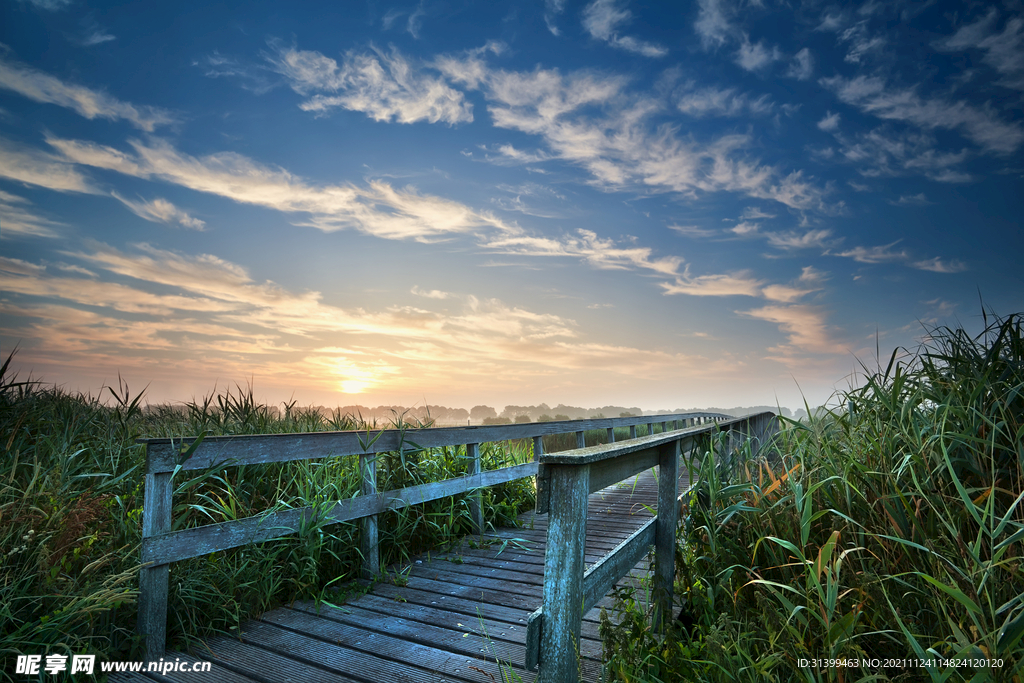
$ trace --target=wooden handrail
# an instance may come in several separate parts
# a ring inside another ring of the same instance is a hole
[[[540,668],[537,683],[557,683],[576,679],[579,665],[579,641],[583,616],[655,545],[655,560],[653,581],[654,627],[663,632],[672,617],[675,546],[679,513],[678,470],[681,453],[692,446],[694,438],[727,431],[726,456],[746,439],[755,438],[762,446],[777,429],[776,415],[769,412],[620,442],[538,456],[538,513],[549,513],[542,604],[529,618],[527,626],[526,669]],[[588,495],[654,466],[659,466],[657,515],[587,571],[584,567]]]
[[[538,474],[538,462],[481,472],[479,450],[480,443],[533,438],[535,458],[543,453],[543,436],[575,432],[581,446],[584,431],[628,426],[632,437],[638,424],[654,425],[701,424],[728,417],[703,411],[676,414],[445,428],[403,429],[205,437],[185,460],[182,455],[198,438],[172,439],[139,439],[146,447],[145,491],[143,512],[138,632],[146,637],[148,657],[155,661],[165,653],[169,563],[293,534],[313,515],[325,515],[328,524],[356,520],[360,525],[360,545],[364,576],[373,577],[379,570],[377,515],[382,512],[468,492]],[[257,516],[172,532],[173,472],[253,464],[276,463],[341,456],[359,456],[360,495],[337,503],[327,511],[310,507],[270,511]],[[376,456],[382,452],[466,445],[469,475],[398,490],[379,492],[376,485]],[[478,490],[469,504],[476,531],[483,532],[483,517]]]

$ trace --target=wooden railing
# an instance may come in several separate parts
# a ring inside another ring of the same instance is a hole
[[[147,446],[142,536],[138,632],[146,638],[147,657],[153,662],[165,652],[169,571],[171,563],[233,548],[283,537],[297,532],[313,515],[329,524],[359,520],[363,575],[371,578],[379,573],[377,514],[535,475],[543,456],[543,436],[575,432],[578,448],[584,448],[585,431],[606,428],[609,441],[614,441],[614,428],[629,427],[631,439],[636,437],[636,426],[647,424],[649,436],[660,423],[662,431],[727,419],[725,415],[703,412],[471,427],[307,433],[242,436],[207,437],[196,446],[195,439],[140,439]],[[247,518],[174,531],[172,516],[173,475],[178,472],[253,464],[276,463],[341,456],[359,456],[361,495],[338,502],[326,512],[312,507],[273,511]],[[466,445],[469,475],[382,493],[376,486],[376,456],[381,452]],[[484,443],[533,438],[535,462],[481,472],[479,445]],[[478,490],[470,499],[470,511],[477,533],[483,533],[483,514]],[[538,494],[548,495],[542,482]]]
[[[770,412],[633,439],[619,444],[612,443],[539,456],[537,513],[550,513],[547,536],[542,606],[529,617],[527,632],[526,669],[540,667],[537,683],[552,683],[577,680],[581,618],[648,553],[652,545],[656,548],[652,591],[654,627],[661,631],[672,617],[674,565],[679,508],[678,471],[680,456],[692,448],[696,440],[724,430],[728,436],[716,457],[731,458],[736,448],[750,438],[755,451],[767,443],[777,429],[776,416]],[[655,466],[659,467],[657,515],[585,572],[584,565],[588,495]]]

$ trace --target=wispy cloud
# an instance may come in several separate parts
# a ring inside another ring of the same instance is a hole
[[[720,116],[737,117],[745,115],[769,115],[775,112],[775,104],[767,94],[754,97],[740,92],[734,88],[722,88],[712,87],[694,88],[692,83],[676,91],[675,104],[680,111],[692,117]]]
[[[668,228],[686,237],[703,238],[714,237],[720,234],[718,230],[689,225],[669,225]]]
[[[0,55],[0,88],[6,89],[37,102],[52,104],[71,109],[87,119],[101,118],[111,120],[125,120],[141,130],[152,133],[157,127],[176,123],[177,117],[167,110],[155,107],[134,105],[117,99],[106,94],[83,86],[70,84],[43,72]]]
[[[212,78],[228,78],[237,79],[241,87],[258,95],[268,92],[281,84],[281,77],[275,76],[276,80],[269,77],[270,70],[265,66],[258,64],[246,64],[236,58],[225,56],[215,50],[212,54],[193,62],[193,65],[203,69],[205,76]]]
[[[812,248],[817,249],[826,249],[840,241],[832,237],[832,229],[819,229],[811,230],[801,233],[793,231],[767,233],[766,237],[771,245],[784,250],[792,250]]]
[[[705,49],[721,47],[730,38],[734,28],[731,23],[731,17],[733,13],[733,9],[728,0],[698,0],[698,15],[693,27],[700,37],[702,45]]]
[[[153,177],[201,192],[217,195],[242,203],[266,207],[280,211],[309,214],[308,225],[327,231],[353,228],[385,239],[413,239],[424,241],[471,231],[486,226],[503,230],[507,227],[491,214],[475,211],[465,205],[435,196],[420,194],[413,188],[397,189],[384,181],[374,180],[364,186],[314,184],[283,169],[268,167],[239,154],[223,153],[196,158],[179,151],[163,140],[131,141],[135,155],[89,142],[51,138],[47,141],[68,161],[144,178]]]
[[[784,172],[751,159],[744,153],[750,139],[747,135],[727,135],[705,145],[679,136],[673,127],[654,127],[649,120],[662,110],[663,104],[651,96],[629,92],[625,78],[578,72],[563,76],[558,70],[538,69],[527,73],[488,69],[476,55],[462,60],[452,57],[437,62],[447,76],[480,86],[488,100],[488,109],[496,126],[541,136],[554,156],[581,166],[591,174],[593,184],[609,192],[635,186],[649,192],[677,192],[692,197],[701,192],[729,191],[760,199],[771,199],[800,210],[823,209],[825,191],[800,171]],[[601,107],[603,113],[595,114],[594,107]]]
[[[466,101],[463,94],[447,85],[444,80],[420,71],[394,48],[389,55],[377,50],[372,53],[347,52],[341,63],[318,52],[276,46],[276,54],[268,57],[274,69],[285,76],[293,89],[301,95],[313,95],[299,106],[304,110],[322,114],[336,107],[362,112],[376,121],[408,123],[423,121],[453,124],[473,121],[472,104]]]
[[[881,36],[871,36],[867,30],[868,20],[863,20],[839,33],[839,43],[849,43],[849,49],[844,59],[848,63],[858,64],[869,54],[879,51],[885,44],[885,39]]]
[[[176,225],[186,228],[201,231],[205,230],[205,222],[190,215],[165,199],[159,198],[148,201],[143,200],[135,201],[127,199],[112,191],[113,196],[138,216],[148,221],[170,225]]]
[[[818,122],[817,127],[822,130],[828,132],[833,132],[837,131],[839,126],[840,114],[829,111],[823,119]]]
[[[560,36],[560,31],[555,22],[556,18],[564,12],[565,6],[565,0],[545,0],[544,18],[546,26],[551,33],[556,36]]]
[[[840,354],[848,352],[845,346],[834,339],[834,330],[825,321],[825,312],[817,307],[806,305],[793,305],[787,306],[772,305],[747,311],[737,311],[737,314],[763,320],[777,324],[788,337],[786,345],[768,350],[780,356],[774,359],[783,361],[797,351],[825,354]]]
[[[450,293],[439,290],[422,290],[417,286],[413,286],[411,290],[410,290],[412,294],[423,297],[433,299],[446,299],[450,297]]]
[[[673,282],[660,283],[666,294],[685,294],[695,296],[734,296],[738,295],[755,297],[760,296],[764,282],[751,276],[750,271],[742,271],[725,274],[716,274],[691,277],[688,270]]]
[[[988,107],[979,108],[961,100],[954,102],[939,98],[926,99],[918,95],[915,88],[899,89],[889,88],[884,79],[874,76],[859,76],[852,79],[836,76],[821,79],[821,84],[835,92],[841,101],[859,108],[864,112],[886,119],[906,121],[926,129],[942,128],[961,131],[967,137],[988,151],[1003,154],[1013,153],[1024,141],[1024,130],[1017,122],[1005,122]]]
[[[871,247],[866,247],[860,246],[841,252],[835,253],[836,256],[851,258],[858,262],[872,264],[903,261],[908,260],[908,255],[905,250],[897,251],[892,250],[899,241],[890,244]]]
[[[813,75],[814,67],[814,60],[809,48],[804,47],[795,54],[785,75],[798,80],[807,80]]]
[[[59,237],[62,224],[39,215],[32,207],[31,202],[19,196],[0,191],[0,238],[7,239],[16,236],[22,237],[27,236],[53,238]]]
[[[88,179],[79,173],[76,169],[59,158],[32,148],[22,147],[0,137],[0,176],[14,180],[58,191],[86,193],[99,193]]]
[[[920,193],[916,195],[902,195],[896,200],[889,200],[888,203],[899,206],[923,206],[932,204],[926,197],[924,193]]]
[[[936,256],[935,258],[912,262],[910,265],[917,269],[940,273],[953,273],[962,272],[968,269],[966,264],[958,260],[946,261]]]
[[[752,44],[748,36],[744,35],[743,40],[735,56],[736,63],[747,71],[759,71],[765,69],[773,62],[782,59],[782,54],[777,47],[768,48],[762,40]]]
[[[620,0],[594,0],[583,11],[583,26],[593,38],[604,41],[616,48],[650,57],[662,57],[668,54],[668,50],[662,46],[639,40],[630,36],[623,36],[619,34],[619,28],[632,20],[632,14],[629,10],[619,6]]]
[[[986,14],[973,23],[962,26],[954,35],[942,41],[937,42],[936,46],[947,51],[976,49],[984,52],[983,61],[997,71],[1001,76],[997,83],[1009,88],[1024,90],[1024,19],[1018,16],[1011,17],[1005,23],[1003,30],[999,32],[996,28],[1000,10],[992,6]]]

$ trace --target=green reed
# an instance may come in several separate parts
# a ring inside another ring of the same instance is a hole
[[[1020,681],[1024,676],[1024,567],[1020,566],[1024,530],[1024,339],[1021,314],[987,319],[985,331],[974,337],[959,329],[935,328],[917,353],[893,354],[885,368],[865,369],[863,385],[838,396],[840,406],[802,422],[787,420],[771,447],[755,456],[750,443],[727,460],[723,438],[695,450],[691,467],[701,475],[680,530],[676,593],[692,627],[679,624],[665,636],[650,633],[643,608],[625,609],[620,624],[605,623],[608,666],[616,680],[811,681]],[[969,665],[951,666],[948,660],[969,660]],[[842,660],[849,666],[828,665],[827,659]],[[936,666],[920,667],[916,660],[928,660]]]

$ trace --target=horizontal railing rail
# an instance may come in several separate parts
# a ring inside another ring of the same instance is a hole
[[[721,431],[729,432],[721,455],[732,457],[732,451],[751,438],[759,449],[777,429],[777,417],[769,412],[620,442],[537,456],[538,513],[550,513],[547,536],[542,605],[528,618],[525,667],[529,670],[539,667],[537,683],[551,683],[576,680],[582,617],[655,546],[655,557],[652,593],[654,627],[662,631],[672,615],[675,548],[679,512],[678,469],[681,455],[693,447],[697,439],[706,439]],[[593,566],[584,572],[588,495],[657,465],[659,469],[657,514]]]
[[[639,425],[646,425],[651,435],[659,424],[663,433],[680,425],[702,424],[725,419],[725,415],[698,411],[672,414],[464,427],[371,430],[173,439],[139,439],[146,447],[146,463],[142,537],[138,631],[146,638],[148,656],[154,661],[164,654],[165,646],[170,563],[294,534],[313,516],[329,524],[358,520],[364,576],[373,577],[379,570],[377,517],[380,513],[477,490],[468,503],[476,532],[483,533],[483,518],[479,489],[535,475],[539,468],[536,458],[543,453],[543,436],[575,433],[578,447],[583,447],[585,431],[606,429],[608,441],[614,441],[614,429],[628,427],[633,438]],[[338,502],[326,509],[310,507],[274,510],[252,517],[173,531],[173,477],[176,472],[348,456],[359,456],[360,495]],[[466,446],[468,475],[396,490],[378,491],[376,484],[376,455],[383,453],[445,447]],[[533,439],[535,462],[481,472],[479,444],[518,439]]]

